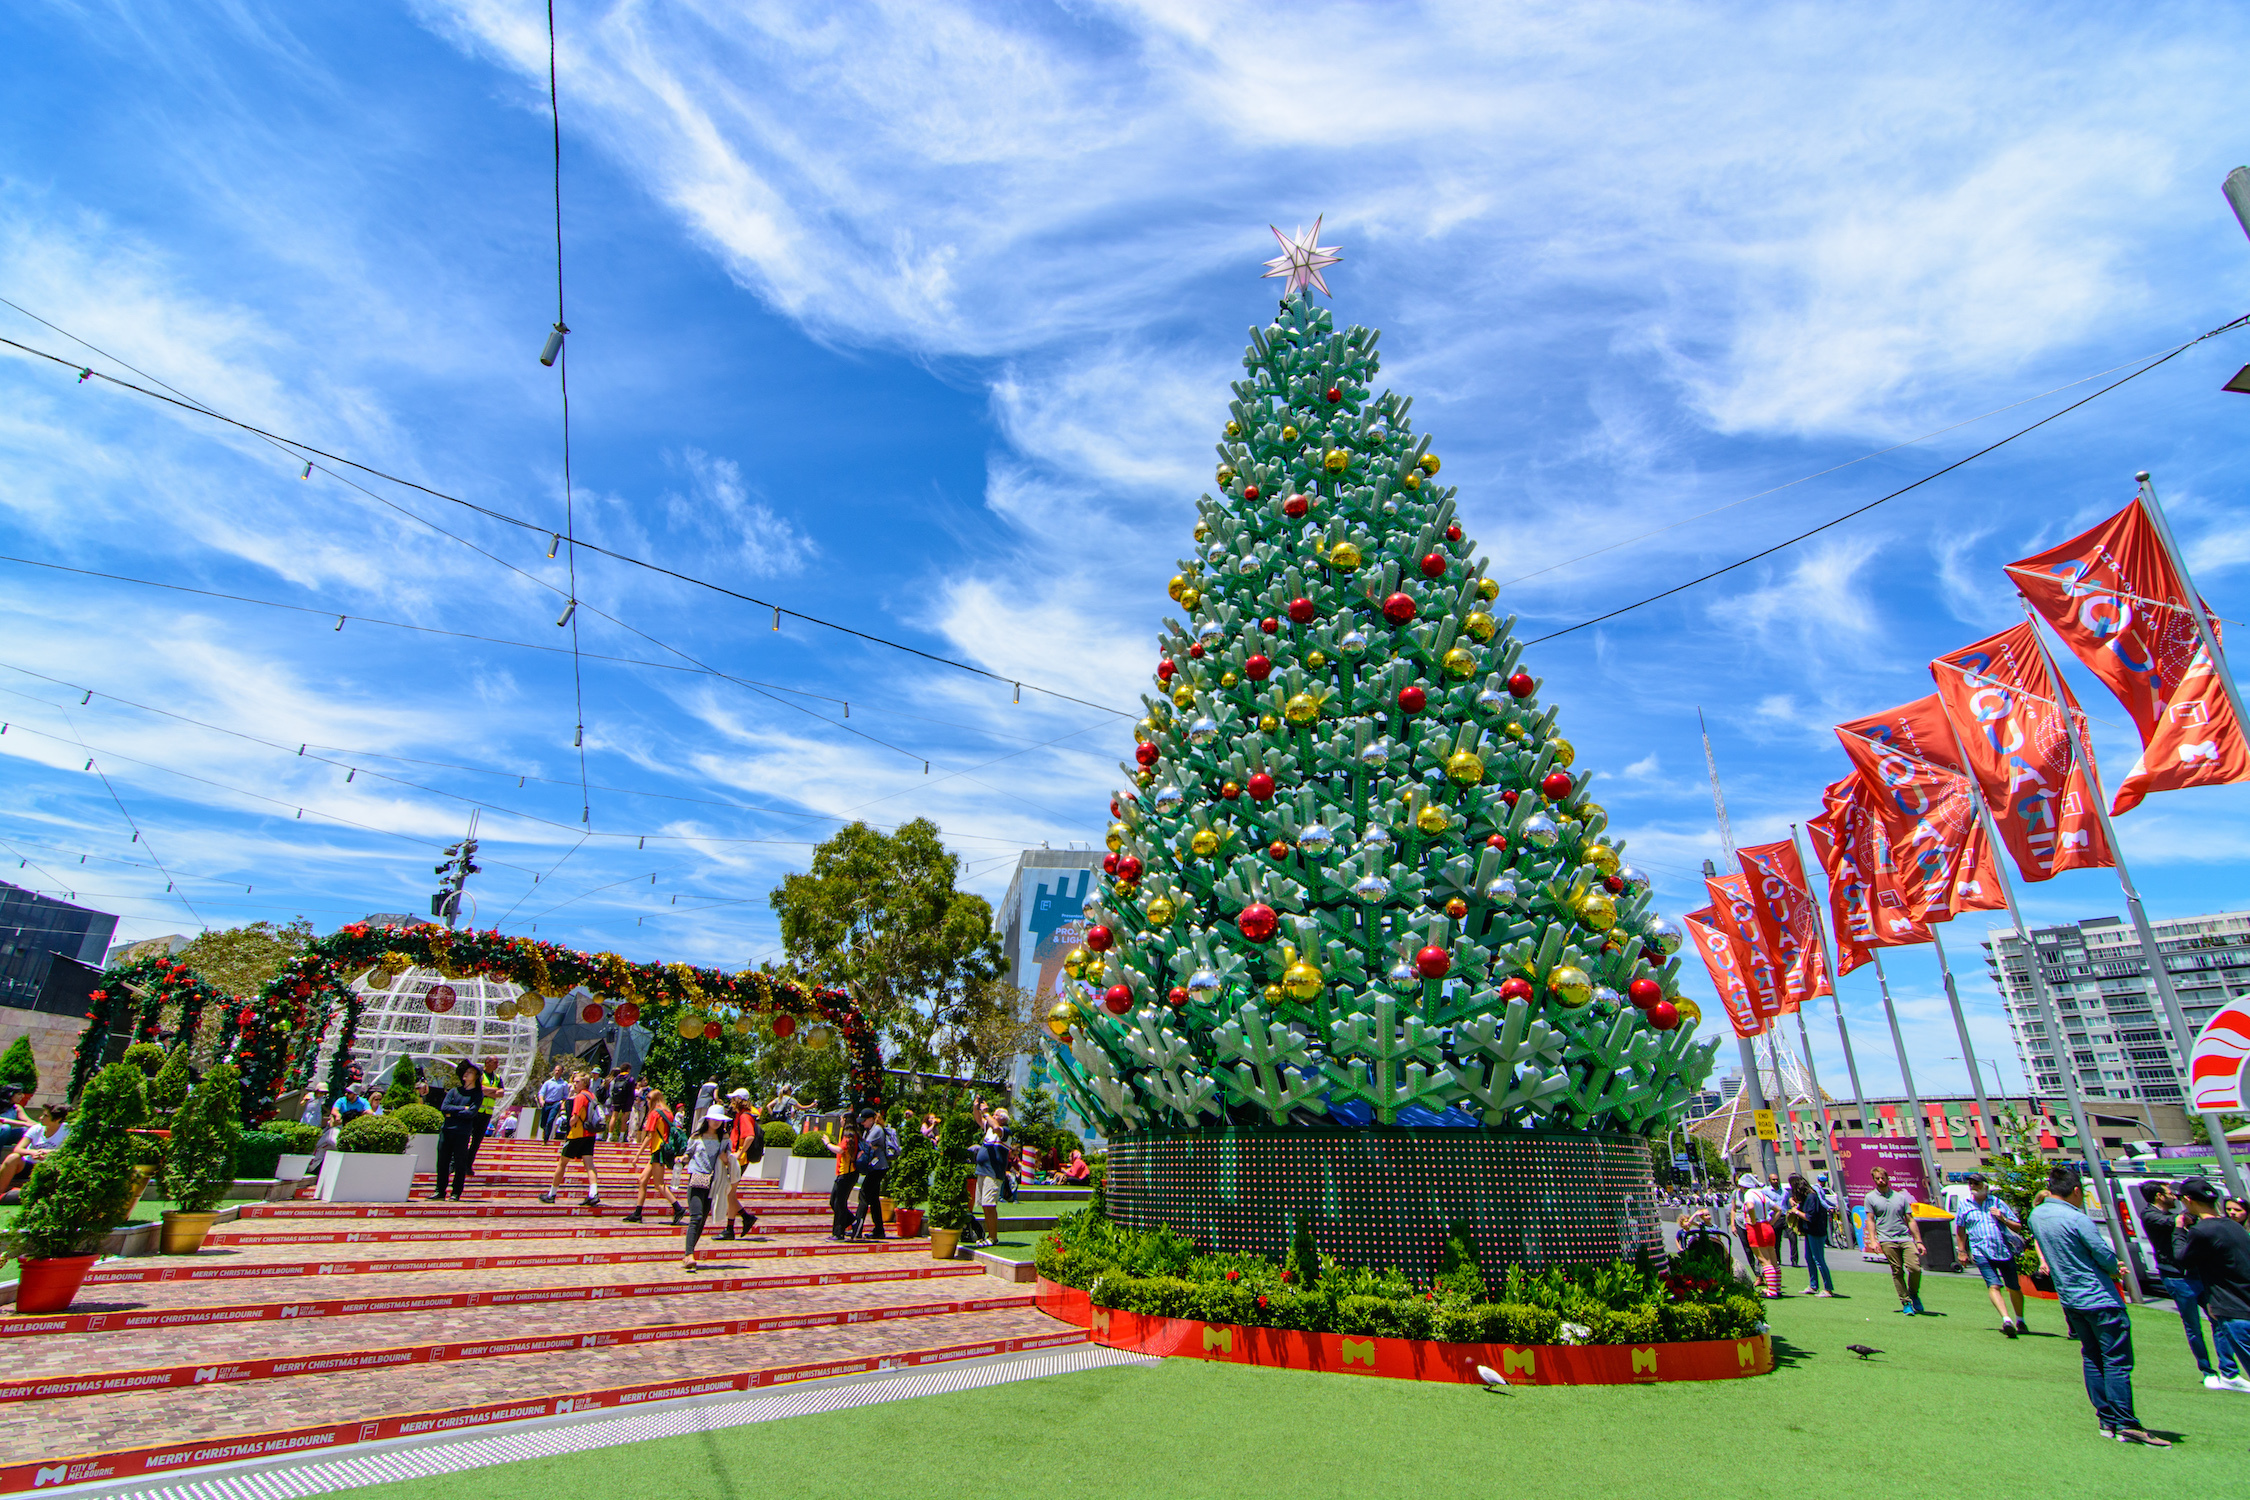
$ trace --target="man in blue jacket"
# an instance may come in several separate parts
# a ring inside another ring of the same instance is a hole
[[[2033,1209],[2029,1224],[2063,1308],[2070,1331],[2081,1347],[2085,1387],[2098,1416],[2102,1436],[2121,1442],[2168,1448],[2169,1442],[2146,1431],[2135,1413],[2131,1381],[2133,1359],[2130,1322],[2115,1285],[2119,1270],[2118,1255],[2098,1225],[2084,1213],[2082,1180],[2076,1169],[2059,1164],[2050,1170],[2046,1198]]]

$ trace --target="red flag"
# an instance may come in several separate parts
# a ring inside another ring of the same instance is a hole
[[[1816,911],[1793,839],[1738,849],[1738,861],[1751,890],[1762,947],[1774,959],[1787,1008],[1791,1010],[1831,991],[1825,954],[1820,940]]]
[[[1716,915],[1711,923],[1742,943],[1749,952],[1745,976],[1750,1002],[1757,1018],[1763,1023],[1785,1012],[1785,995],[1775,962],[1763,942],[1756,915],[1756,904],[1749,879],[1739,872],[1707,877],[1705,883]]]
[[[2067,711],[2075,716],[2079,709],[2067,686],[2050,675],[2033,627],[2028,621],[1932,661],[1938,700],[1959,731],[1959,742],[1986,799],[2003,842],[2026,881],[2041,882],[2064,870],[2112,866],[2115,860],[2104,839],[2084,765],[2079,764]]]
[[[1824,793],[1824,812],[1806,823],[1817,854],[1829,877],[1832,918],[1839,947],[1839,969],[1846,974],[1868,960],[1867,949],[1929,941],[1918,880],[1911,889],[1901,884],[1889,841],[1857,774],[1833,783]]]
[[[1738,1038],[1754,1037],[1765,1029],[1765,1023],[1757,1018],[1749,994],[1747,976],[1751,959],[1748,945],[1721,928],[1714,907],[1686,914],[1683,919]]]
[[[2184,584],[2137,499],[2123,510],[2079,537],[2007,566],[2009,572],[2031,604],[2065,642],[2116,694],[2142,734],[2143,756],[2118,790],[2113,812],[2125,812],[2149,792],[2250,780],[2250,754],[2229,703],[2202,655]]]
[[[1939,757],[1925,753],[1952,739],[1934,694],[1890,711],[1837,726],[1838,737],[1857,770],[1861,791],[1881,831],[1882,856],[1876,866],[1894,889],[1887,895],[1878,887],[1877,903],[1887,924],[1901,914],[1920,924],[1935,910],[1944,921],[1952,914],[1952,893],[1976,818],[1975,791],[1951,754]]]
[[[1967,912],[2004,909],[2007,903],[2005,890],[1981,819],[1972,819],[1963,841],[1963,850],[1947,900],[1947,919]]]

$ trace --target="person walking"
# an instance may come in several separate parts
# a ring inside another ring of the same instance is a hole
[[[457,1066],[455,1085],[444,1094],[440,1107],[444,1120],[438,1145],[434,1186],[430,1198],[460,1200],[473,1157],[484,1099],[482,1070],[475,1062],[463,1061]]]
[[[2046,1198],[2032,1210],[2030,1228],[2053,1280],[2070,1332],[2081,1348],[2084,1384],[2105,1438],[2166,1448],[2170,1443],[2145,1431],[2135,1411],[2131,1380],[2133,1360],[2130,1322],[2115,1285],[2119,1270],[2118,1255],[2098,1225],[2084,1213],[2083,1182],[2077,1170],[2058,1164],[2049,1171]]]
[[[858,1153],[861,1206],[868,1227],[867,1238],[878,1241],[885,1239],[882,1197],[887,1172],[900,1156],[902,1148],[897,1135],[887,1124],[885,1111],[879,1107],[862,1111],[860,1118],[860,1141]]]
[[[553,1204],[564,1182],[566,1172],[573,1162],[580,1163],[587,1177],[587,1191],[581,1206],[600,1207],[600,1188],[594,1158],[599,1119],[592,1092],[590,1075],[580,1073],[572,1081],[567,1103],[558,1107],[557,1121],[563,1138],[550,1188],[538,1196],[543,1204]]]
[[[2158,1273],[2181,1318],[2189,1349],[2207,1388],[2223,1389],[2227,1379],[2242,1373],[2223,1347],[2221,1353],[2224,1371],[2215,1368],[2203,1334],[2204,1288],[2184,1271],[2178,1257],[2190,1223],[2167,1183],[2152,1182],[2147,1189],[2147,1207],[2141,1214],[2141,1224],[2153,1250]]]
[[[753,1232],[758,1216],[741,1201],[747,1166],[762,1159],[764,1147],[761,1122],[747,1089],[739,1088],[730,1093],[725,1103],[730,1115],[729,1138],[733,1169],[724,1194],[717,1201],[720,1211],[726,1215],[726,1226],[721,1237],[730,1240],[736,1237],[736,1221],[739,1217],[741,1238],[748,1239]]]
[[[2023,1248],[2022,1225],[2013,1208],[1990,1192],[1986,1178],[1979,1172],[1966,1177],[1970,1197],[1960,1206],[1955,1219],[1955,1236],[1961,1261],[1975,1264],[1986,1285],[1990,1299],[2001,1318],[2001,1332],[2011,1339],[2028,1330],[2023,1318],[2024,1304],[2016,1262]]]
[[[570,1086],[565,1077],[566,1064],[557,1062],[548,1078],[541,1083],[537,1095],[539,1106],[539,1134],[542,1141],[555,1140],[555,1120],[562,1103],[570,1097]]]
[[[734,1159],[728,1137],[733,1115],[722,1106],[712,1105],[700,1121],[685,1156],[687,1192],[687,1226],[682,1271],[693,1273],[697,1268],[695,1249],[712,1209],[719,1183],[724,1177],[726,1164]]]
[[[1914,1196],[1903,1188],[1893,1188],[1888,1170],[1878,1166],[1870,1172],[1873,1188],[1861,1200],[1878,1250],[1887,1263],[1903,1314],[1919,1315],[1925,1312],[1920,1296],[1922,1276],[1922,1251],[1913,1223]]]
[[[1781,1296],[1780,1268],[1778,1262],[1778,1223],[1781,1206],[1753,1173],[1745,1172],[1740,1177],[1741,1198],[1739,1222],[1744,1241],[1753,1256],[1763,1297],[1774,1300]]]
[[[2207,1179],[2193,1176],[2179,1184],[2190,1225],[2182,1243],[2176,1241],[2181,1272],[2200,1290],[2202,1307],[2210,1319],[2220,1367],[2219,1375],[2205,1378],[2206,1388],[2250,1392],[2250,1230],[2219,1212],[2217,1191]]]
[[[1793,1172],[1786,1185],[1776,1171],[1767,1175],[1766,1192],[1776,1207],[1776,1225],[1779,1243],[1786,1245],[1789,1268],[1798,1268],[1800,1264],[1800,1235],[1798,1227],[1785,1211],[1794,1188],[1801,1178]]]
[[[986,1128],[983,1140],[974,1150],[976,1202],[983,1212],[983,1233],[988,1241],[997,1242],[1000,1204],[1008,1188],[1008,1173],[1012,1160],[1009,1117],[1005,1109],[985,1111],[978,1100],[976,1108]]]
[[[672,1207],[671,1225],[676,1228],[681,1222],[685,1207],[674,1193],[668,1180],[672,1162],[669,1147],[673,1116],[660,1089],[650,1089],[636,1141],[636,1151],[641,1160],[638,1197],[632,1210],[623,1216],[622,1223],[642,1223],[646,1200],[653,1187]]]
[[[839,1139],[834,1143],[835,1159],[835,1175],[830,1194],[832,1221],[831,1242],[858,1238],[858,1223],[850,1204],[851,1193],[858,1180],[857,1157],[860,1139],[857,1129],[847,1121],[839,1126]]]
[[[1799,1176],[1794,1178],[1788,1217],[1802,1240],[1809,1283],[1807,1295],[1830,1298],[1836,1297],[1832,1275],[1826,1259],[1827,1243],[1832,1224],[1833,1212],[1824,1192],[1816,1185]]]

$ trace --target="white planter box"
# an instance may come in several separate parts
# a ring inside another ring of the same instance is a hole
[[[782,1190],[792,1192],[826,1192],[832,1188],[836,1175],[835,1158],[825,1155],[819,1158],[802,1157],[792,1155],[785,1157],[786,1165],[781,1180]]]
[[[409,1197],[415,1165],[413,1156],[330,1151],[323,1161],[316,1190],[317,1200],[333,1202],[404,1202]]]
[[[311,1153],[301,1154],[284,1153],[278,1156],[276,1172],[278,1180],[285,1181],[301,1180],[307,1173],[312,1157]]]
[[[435,1133],[410,1135],[407,1155],[416,1163],[413,1169],[416,1174],[435,1176],[439,1136]]]
[[[744,1166],[743,1175],[745,1179],[777,1183],[781,1181],[788,1161],[792,1159],[786,1153],[785,1148],[777,1148],[769,1145],[761,1158]]]

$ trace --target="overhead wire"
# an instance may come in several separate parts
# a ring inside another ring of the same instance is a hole
[[[567,567],[570,594],[564,621],[571,631],[574,702],[577,720],[573,743],[579,760],[583,826],[590,827],[590,795],[587,770],[583,677],[577,604],[576,550],[567,371],[569,356],[564,301],[564,251],[562,209],[562,161],[556,55],[556,32],[553,0],[547,0],[547,24],[549,36],[550,99],[553,128],[553,187],[555,251],[557,366],[561,408],[561,450],[566,509]]]
[[[68,710],[62,709],[64,721],[70,725],[73,736],[89,753],[88,768],[100,777],[105,790],[133,833],[133,841],[147,849],[158,870],[167,880],[167,892],[177,896],[181,905],[197,923],[208,929],[209,925],[196,911],[185,892],[177,889],[177,883],[165,868],[151,840],[126,808],[113,783],[99,764],[99,759],[80,736]]]

